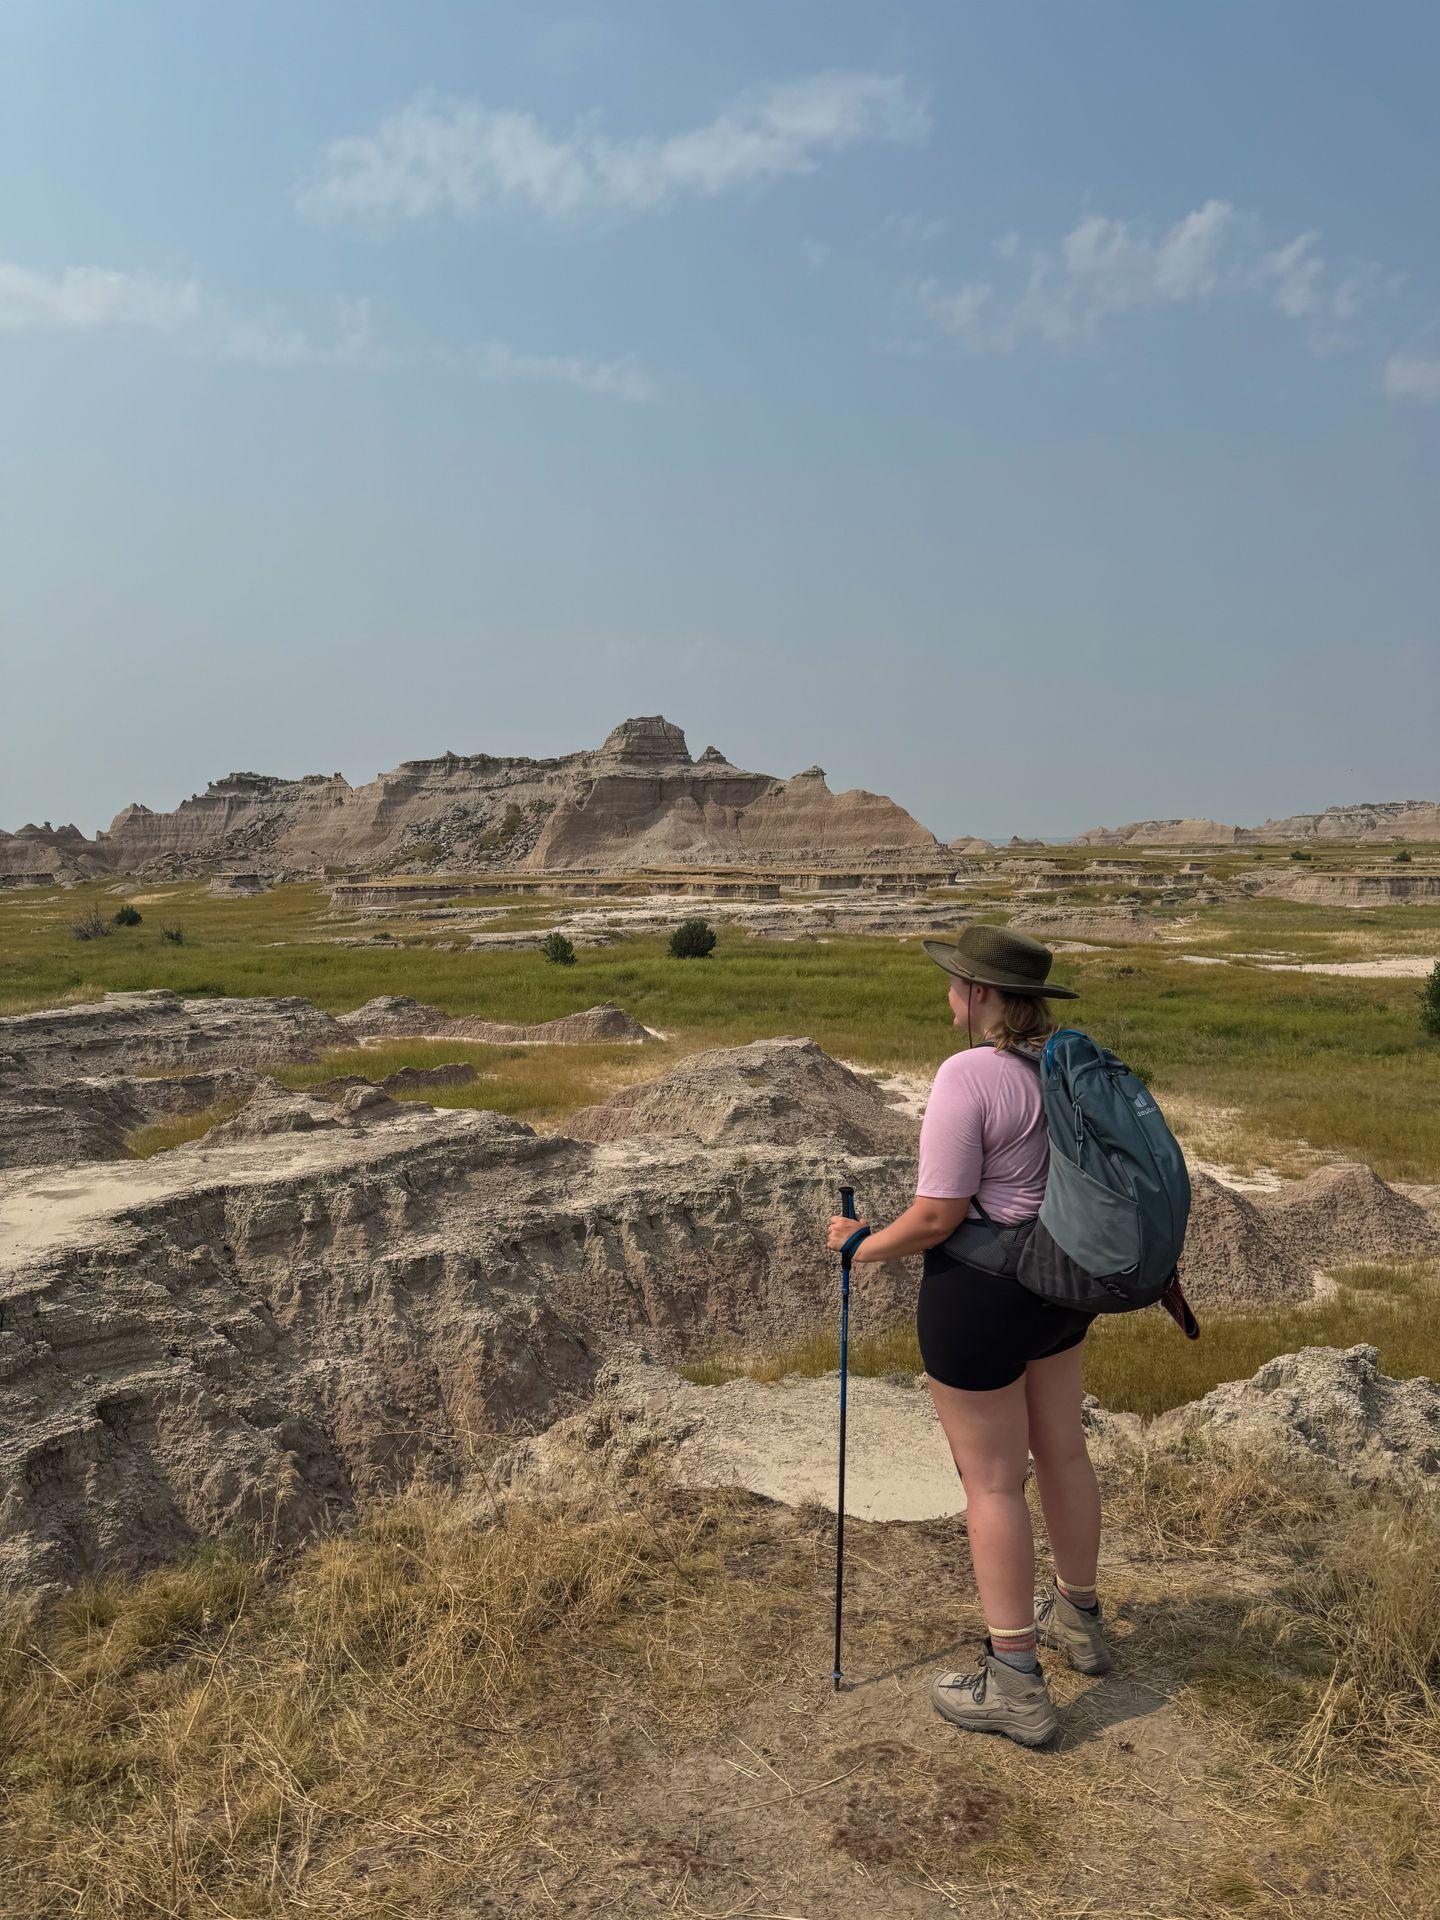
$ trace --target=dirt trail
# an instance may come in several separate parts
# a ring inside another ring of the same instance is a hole
[[[607,1363],[595,1379],[596,1405],[517,1446],[500,1471],[511,1487],[561,1489],[588,1465],[614,1470],[649,1454],[664,1454],[669,1475],[682,1487],[740,1487],[792,1507],[813,1503],[836,1510],[839,1373],[764,1383],[741,1377],[716,1386],[693,1385],[666,1369],[625,1354]],[[928,1396],[918,1379],[851,1377],[848,1384],[846,1513],[871,1521],[921,1521],[963,1513],[966,1498]]]

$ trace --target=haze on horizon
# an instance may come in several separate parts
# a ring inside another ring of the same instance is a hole
[[[632,0],[578,9],[538,4],[196,8],[171,0],[17,0],[0,29],[0,153],[11,188],[0,246],[0,826],[73,819],[89,834],[131,800],[166,809],[231,769],[371,777],[401,760],[454,752],[555,755],[593,746],[625,715],[662,713],[743,767],[887,792],[939,834],[1062,836],[1139,818],[1197,814],[1242,824],[1352,801],[1439,797],[1440,241],[1432,221],[1439,16],[1414,0],[1158,8],[812,0],[703,9]]]

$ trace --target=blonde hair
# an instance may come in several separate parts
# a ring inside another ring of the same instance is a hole
[[[1001,1003],[999,1017],[988,1027],[986,1036],[998,1051],[1020,1046],[1035,1046],[1047,1038],[1056,1028],[1049,1001],[1042,995],[1014,995],[998,989]]]

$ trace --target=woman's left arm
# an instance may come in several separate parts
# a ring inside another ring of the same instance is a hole
[[[921,1194],[890,1226],[868,1235],[856,1249],[852,1257],[853,1264],[878,1262],[901,1257],[928,1249],[946,1239],[963,1220],[970,1206],[970,1196],[955,1199],[927,1197]],[[864,1222],[845,1216],[833,1216],[828,1231],[828,1243],[831,1251],[838,1251]]]

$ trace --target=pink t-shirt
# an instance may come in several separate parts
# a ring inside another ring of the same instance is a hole
[[[924,1115],[920,1139],[917,1195],[932,1198],[976,1197],[990,1219],[1006,1225],[1036,1216],[1043,1198],[1049,1156],[1048,1135],[1036,1068],[1008,1051],[982,1046],[949,1056],[938,1069]]]

